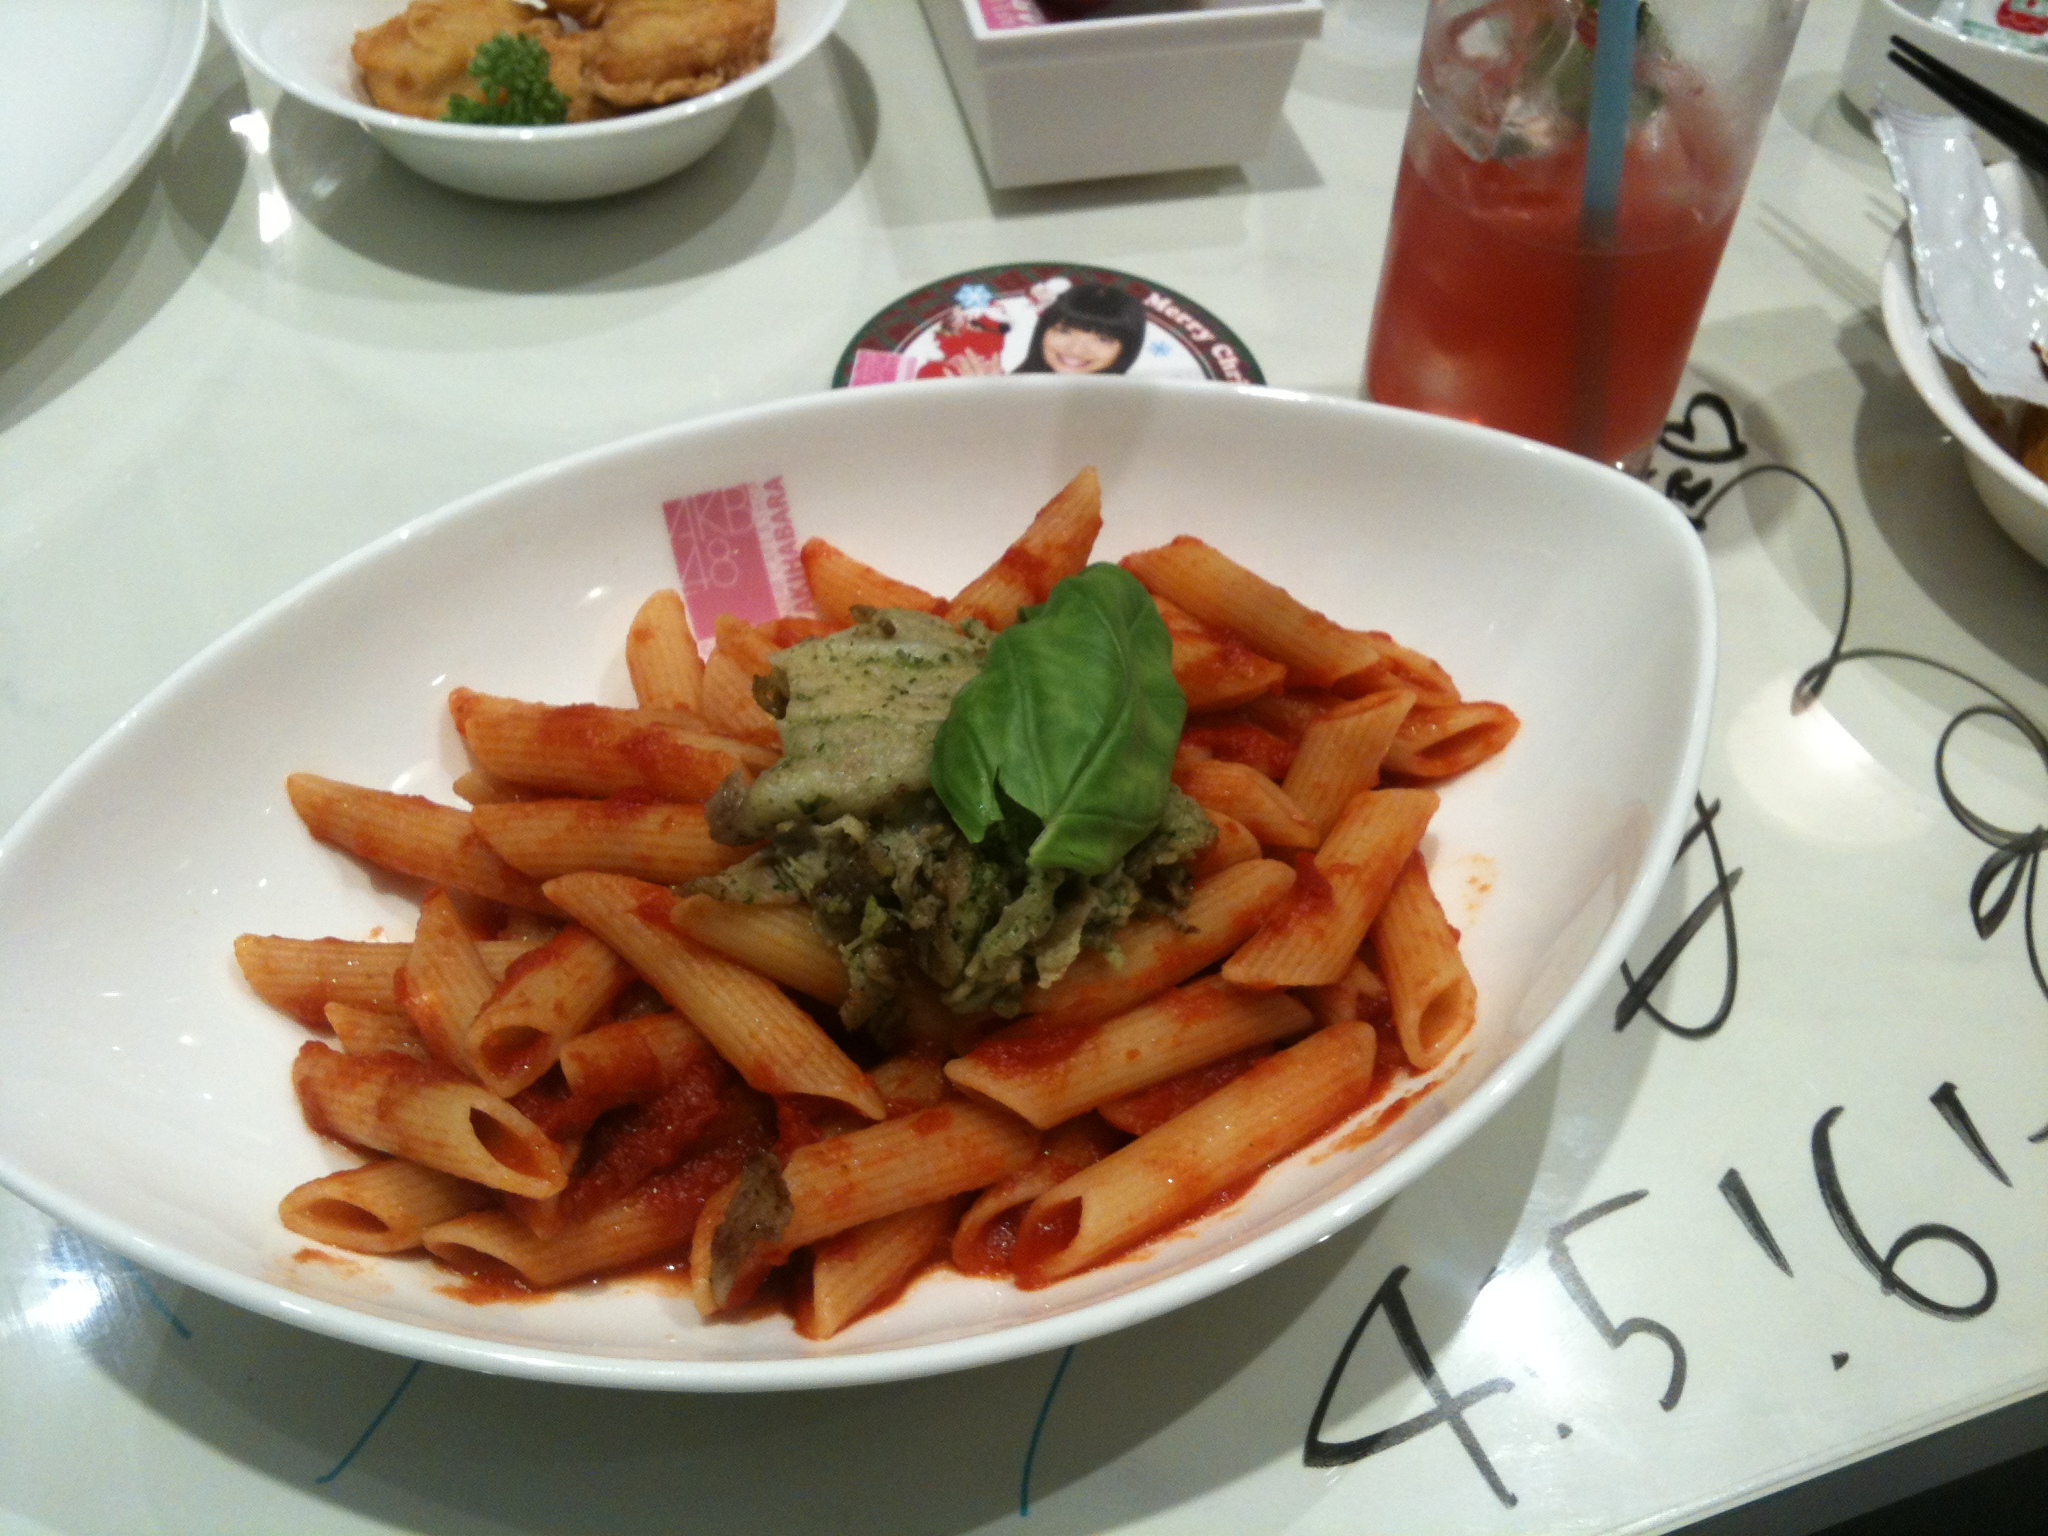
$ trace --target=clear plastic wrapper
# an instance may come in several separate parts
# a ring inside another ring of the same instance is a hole
[[[1907,207],[1917,295],[1933,346],[1962,366],[1983,393],[2048,406],[2048,381],[2035,350],[2035,342],[2048,337],[2048,272],[2012,212],[1999,203],[1963,118],[1929,116],[1886,105],[1872,121]]]

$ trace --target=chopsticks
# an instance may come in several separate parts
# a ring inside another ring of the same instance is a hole
[[[2005,144],[2026,167],[2048,176],[2048,124],[1906,39],[1893,34],[1888,61],[1949,104],[1969,120]]]

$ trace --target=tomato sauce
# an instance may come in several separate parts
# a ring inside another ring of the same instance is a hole
[[[1205,749],[1217,759],[1251,766],[1276,782],[1284,778],[1298,751],[1296,744],[1261,726],[1247,722],[1190,725],[1183,733],[1182,743]]]
[[[998,1075],[1008,1077],[1025,1076],[1057,1065],[1067,1060],[1102,1031],[1100,1022],[1037,1029],[1028,1024],[1012,1027],[984,1041],[970,1053],[970,1059]]]

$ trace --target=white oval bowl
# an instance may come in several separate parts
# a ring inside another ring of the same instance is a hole
[[[530,472],[393,533],[276,601],[187,665],[71,768],[0,844],[0,936],[10,963],[0,1042],[0,1180],[65,1222],[172,1277],[269,1316],[381,1349],[486,1371],[646,1389],[758,1390],[900,1379],[1020,1356],[1127,1326],[1222,1289],[1308,1247],[1391,1197],[1496,1112],[1550,1054],[1617,968],[1664,880],[1687,820],[1708,732],[1716,631],[1710,578],[1696,535],[1671,505],[1639,483],[1583,459],[1461,423],[1369,405],[1229,386],[1047,377],[915,384],[815,396],[667,429]],[[1386,629],[1443,660],[1471,696],[1509,701],[1525,724],[1508,752],[1449,786],[1424,848],[1480,991],[1470,1053],[1377,1137],[1347,1147],[1344,1126],[1268,1171],[1240,1201],[1126,1258],[1034,1293],[941,1270],[826,1343],[803,1341],[783,1318],[704,1325],[683,1296],[632,1279],[523,1305],[475,1306],[441,1293],[447,1277],[415,1259],[309,1264],[274,1212],[286,1189],[350,1161],[305,1128],[287,1082],[304,1031],[250,995],[230,958],[236,933],[406,935],[411,897],[307,837],[284,798],[283,777],[299,769],[443,798],[464,761],[444,708],[451,685],[550,700],[631,701],[619,647],[637,604],[676,576],[662,508],[670,498],[779,478],[797,528],[930,590],[952,591],[987,565],[1054,488],[1091,462],[1104,480],[1106,557],[1189,532],[1207,538],[1339,619]]]
[[[629,191],[674,174],[708,153],[731,127],[750,94],[766,86],[815,51],[834,30],[847,0],[779,0],[769,59],[762,67],[716,91],[667,106],[593,122],[527,128],[485,127],[439,122],[382,110],[370,103],[360,87],[349,50],[355,33],[403,10],[405,0],[213,0],[220,25],[245,63],[289,94],[315,107],[357,121],[390,153],[420,174],[445,185],[482,196],[521,201],[571,201]]]
[[[1962,445],[1968,477],[1993,519],[2034,560],[2048,566],[2048,485],[2021,465],[1976,418],[1958,394],[1947,364],[1935,351],[1919,308],[1907,231],[1903,227],[1888,252],[1881,279],[1881,307],[1888,337],[1905,373],[1931,411]],[[2042,249],[2043,211],[2016,162],[2009,161],[1987,168],[1999,199],[2022,217],[2022,225]]]

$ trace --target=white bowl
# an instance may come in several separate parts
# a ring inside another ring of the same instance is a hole
[[[2048,113],[2048,57],[2003,47],[1961,35],[1931,21],[1939,0],[1864,0],[1842,67],[1841,90],[1845,98],[1868,117],[1882,99],[1922,113],[1945,114],[1954,111],[1946,102],[1888,62],[1889,40],[1895,34],[1940,58],[2025,109],[2037,114]],[[2000,142],[1977,130],[1975,136],[1989,158],[2006,159],[2010,153]]]
[[[0,1021],[0,1180],[61,1220],[168,1275],[266,1315],[397,1353],[490,1371],[650,1389],[749,1390],[902,1378],[1022,1356],[1134,1323],[1211,1293],[1293,1255],[1388,1199],[1504,1105],[1612,978],[1676,855],[1707,737],[1714,654],[1713,594],[1697,536],[1666,501],[1633,480],[1565,453],[1434,416],[1250,388],[1046,376],[835,392],[671,428],[528,473],[392,534],[280,599],[187,665],[67,772],[0,844],[0,937],[9,975]],[[353,861],[310,842],[284,799],[283,777],[298,769],[445,798],[462,758],[444,708],[452,684],[548,700],[630,700],[619,648],[636,605],[676,576],[662,505],[680,496],[778,480],[797,527],[932,590],[951,591],[985,566],[1053,489],[1090,462],[1102,470],[1108,556],[1191,532],[1216,542],[1333,615],[1390,631],[1442,659],[1471,695],[1509,701],[1525,723],[1508,752],[1449,787],[1425,848],[1480,991],[1471,1053],[1379,1136],[1348,1145],[1344,1127],[1273,1168],[1237,1203],[1130,1257],[1034,1293],[941,1270],[827,1343],[804,1342],[781,1317],[703,1325],[685,1297],[631,1279],[523,1305],[471,1305],[441,1293],[445,1278],[420,1261],[302,1262],[274,1207],[288,1187],[346,1162],[300,1120],[287,1072],[305,1032],[248,994],[229,955],[236,933],[408,934],[414,904]]]
[[[996,26],[979,0],[923,0],[925,13],[990,184],[997,189],[1237,164],[1266,153],[1304,44],[1322,31],[1322,0],[1213,0],[1202,5],[1141,9],[1034,26]]]
[[[214,0],[216,17],[244,63],[290,94],[322,110],[355,120],[400,161],[432,180],[477,195],[521,201],[566,201],[611,195],[652,183],[677,172],[708,153],[733,124],[749,95],[770,83],[813,52],[832,33],[847,0],[779,0],[769,59],[762,67],[716,91],[671,105],[600,121],[529,128],[467,126],[412,117],[376,108],[362,90],[349,51],[355,33],[401,11],[406,0]]]
[[[1903,226],[1888,252],[1881,280],[1882,310],[1888,336],[1904,370],[1925,403],[1964,448],[1967,475],[1996,523],[2033,559],[2048,566],[2048,485],[2023,467],[1965,403],[1956,385],[1960,368],[1935,353],[1916,295],[1908,232]],[[2015,161],[1988,167],[1994,190],[2007,208],[2020,215],[2021,225],[2038,249],[2048,252],[2048,222],[2038,196]]]

